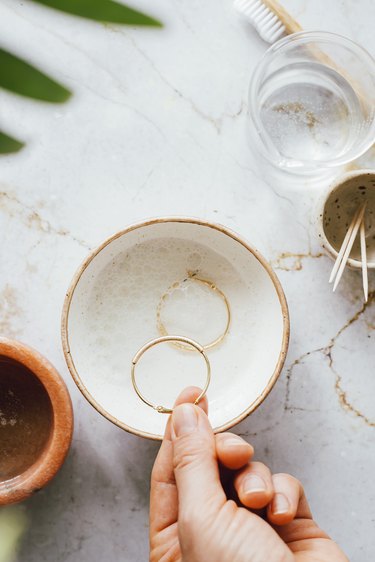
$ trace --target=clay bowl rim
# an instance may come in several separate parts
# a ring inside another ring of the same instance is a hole
[[[0,505],[5,505],[22,501],[41,489],[53,479],[61,467],[70,448],[73,432],[73,408],[69,393],[64,381],[53,365],[42,355],[34,349],[18,341],[0,337],[0,357],[8,358],[25,367],[39,380],[45,389],[50,399],[53,416],[50,435],[43,451],[36,461],[22,473],[10,479],[0,482]]]
[[[324,229],[324,213],[326,205],[329,199],[334,192],[338,193],[349,180],[362,176],[367,176],[371,175],[375,177],[375,169],[367,168],[359,169],[347,172],[341,175],[331,183],[323,195],[319,202],[318,215],[318,221],[320,244],[326,251],[333,260],[337,260],[338,252],[332,245],[328,239]],[[352,269],[361,270],[362,264],[360,260],[349,258],[347,263]],[[375,261],[367,261],[367,269],[375,269]]]
[[[265,389],[243,412],[228,422],[214,429],[215,433],[226,431],[242,421],[255,410],[269,394],[279,377],[285,362],[288,349],[290,334],[290,322],[288,306],[284,292],[278,277],[269,263],[258,250],[237,234],[223,225],[197,218],[173,216],[168,216],[147,219],[131,225],[122,230],[115,233],[103,241],[99,246],[92,250],[76,271],[66,294],[63,307],[61,321],[61,333],[63,350],[68,367],[73,379],[80,391],[89,403],[104,417],[115,425],[128,432],[138,436],[157,441],[163,440],[161,435],[146,432],[132,427],[119,420],[104,409],[90,393],[81,379],[71,356],[69,341],[69,332],[68,323],[70,307],[75,290],[84,272],[97,255],[112,242],[134,230],[161,223],[187,223],[210,228],[225,234],[248,250],[260,263],[268,274],[275,288],[279,301],[283,318],[283,335],[281,348],[275,369]]]

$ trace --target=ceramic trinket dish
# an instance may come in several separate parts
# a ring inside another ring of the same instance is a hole
[[[364,221],[365,225],[367,257],[367,266],[369,270],[375,268],[375,170],[356,170],[343,175],[328,188],[318,202],[317,218],[319,240],[329,256],[335,260],[345,237],[346,233],[355,213],[362,203],[367,202]],[[359,236],[357,237],[350,254],[347,264],[354,269],[362,269],[361,253]]]
[[[231,320],[229,329],[218,345],[206,350],[213,371],[208,392],[210,420],[216,432],[226,430],[242,420],[260,404],[271,390],[281,371],[287,350],[289,334],[289,319],[286,301],[281,285],[271,267],[259,253],[240,237],[224,227],[198,219],[167,217],[144,221],[114,235],[93,252],[78,270],[68,291],[62,317],[62,339],[65,356],[72,375],[82,393],[100,413],[123,429],[144,437],[161,440],[167,418],[142,402],[132,387],[130,372],[132,358],[139,348],[158,335],[158,325],[161,299],[168,297],[162,307],[163,323],[169,334],[189,337],[202,345],[213,340],[225,332],[229,312],[221,295],[225,295],[230,308]],[[203,387],[206,377],[205,364],[197,354],[169,344],[150,350],[137,368],[137,381],[143,394],[154,404],[171,404],[184,387],[192,385]],[[205,280],[209,284],[193,282],[192,276]],[[210,283],[216,286],[221,292],[211,290]]]

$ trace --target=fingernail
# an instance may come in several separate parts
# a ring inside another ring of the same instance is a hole
[[[196,428],[198,423],[198,419],[196,411],[195,406],[191,404],[182,404],[175,408],[172,415],[172,437],[176,437],[193,432]]]
[[[276,493],[273,499],[272,504],[272,511],[274,515],[279,515],[288,513],[290,509],[290,505],[289,501],[285,495],[281,493]]]
[[[258,492],[258,493],[267,491],[267,487],[265,481],[260,476],[253,474],[249,474],[251,475],[246,476],[242,484],[243,493],[245,494],[254,493]]]
[[[225,439],[223,445],[224,443],[225,448],[230,448],[234,447],[238,448],[240,446],[249,446],[249,444],[245,442],[242,438],[233,436],[232,436]]]

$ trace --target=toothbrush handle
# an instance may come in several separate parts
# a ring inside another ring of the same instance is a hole
[[[302,31],[302,28],[298,22],[292,18],[290,14],[275,0],[263,0],[264,4],[267,5],[270,10],[275,13],[275,14],[280,20],[284,24],[287,34],[290,34]]]
[[[286,34],[290,35],[291,34],[303,31],[303,29],[299,23],[295,20],[292,17],[277,0],[261,0],[279,19],[284,25]],[[340,67],[327,55],[318,48],[312,48],[311,50],[318,61],[325,65],[330,67],[335,70],[346,79],[356,92],[362,105],[365,107],[367,106],[366,97],[361,90],[361,88],[344,69]]]

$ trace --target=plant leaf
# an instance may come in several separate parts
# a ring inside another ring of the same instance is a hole
[[[18,152],[24,145],[24,143],[15,139],[4,133],[0,131],[0,154],[5,154]]]
[[[123,4],[110,0],[33,0],[36,2],[67,13],[83,17],[89,19],[106,23],[114,23],[132,25],[151,26],[162,27],[161,22],[141,12],[135,10]]]
[[[6,89],[21,95],[32,98],[53,103],[60,103],[64,102],[71,96],[71,92],[61,85],[25,61],[6,51],[0,48],[0,86]]]

